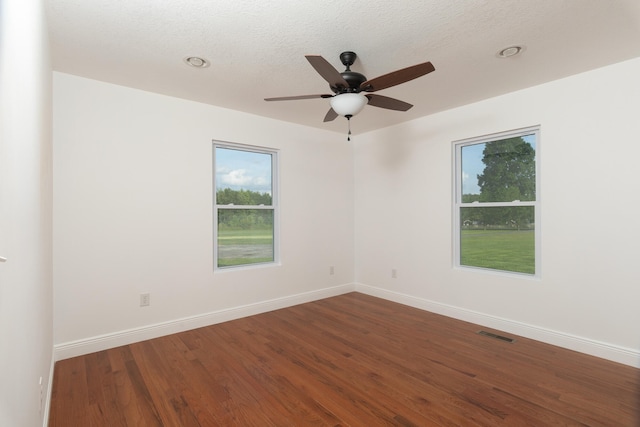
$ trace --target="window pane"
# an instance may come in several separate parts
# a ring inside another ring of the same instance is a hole
[[[535,174],[535,134],[464,146],[461,149],[461,161],[462,203],[470,203],[475,201],[486,202],[536,201]]]
[[[531,206],[520,206],[516,207],[463,207],[460,211],[460,265],[524,273],[535,274],[535,208]]]
[[[274,211],[270,209],[218,209],[218,232],[217,236],[218,267],[225,267],[258,263],[274,262]]]
[[[215,155],[216,187],[216,203],[222,205],[261,205],[270,206],[272,202],[272,154],[216,147]]]

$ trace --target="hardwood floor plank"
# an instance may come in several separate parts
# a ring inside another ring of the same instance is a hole
[[[116,385],[110,360],[107,352],[99,352],[85,356],[87,382],[90,393],[89,403],[91,404],[91,413],[89,425],[98,426],[106,421],[111,425],[115,427],[127,427],[127,422],[125,416],[116,402]]]
[[[318,366],[327,365],[333,373],[334,381],[346,380],[346,384],[352,384],[357,381],[360,387],[370,396],[376,400],[387,401],[389,396],[394,396],[394,401],[401,402],[403,406],[396,406],[393,411],[407,414],[412,411],[421,413],[428,417],[433,413],[428,406],[432,403],[422,397],[420,392],[427,386],[416,380],[415,371],[408,376],[401,365],[396,365],[397,370],[393,376],[386,377],[384,373],[375,368],[381,363],[388,365],[392,363],[390,359],[383,359],[380,348],[376,345],[372,351],[367,351],[361,346],[356,346],[347,339],[339,339],[335,334],[342,333],[346,324],[337,324],[335,329],[329,329],[329,322],[325,321],[322,326],[302,325],[297,327],[295,319],[291,320],[275,329],[279,331],[294,331],[294,336],[300,337],[305,343],[302,350],[309,347],[313,349],[314,343],[331,343],[313,351],[318,352],[333,350],[334,357],[329,356],[335,363],[325,361],[317,356],[311,358],[312,366]],[[276,316],[284,312],[274,312]],[[437,393],[438,389],[432,389],[433,393]],[[333,339],[326,339],[329,335]]]
[[[244,372],[248,374],[247,379],[248,383],[263,390],[268,399],[269,406],[278,412],[272,415],[275,419],[281,419],[280,423],[286,423],[289,419],[295,426],[294,420],[303,420],[310,425],[316,424],[315,411],[309,412],[308,401],[304,401],[299,398],[299,394],[286,379],[271,369],[275,365],[272,354],[269,354],[267,347],[262,346],[263,351],[257,353],[253,351],[256,344],[253,334],[245,341],[238,340],[235,331],[229,335],[225,329],[220,327],[212,338],[216,342],[227,342],[236,345],[225,345],[224,351],[229,359],[228,363],[236,373]]]
[[[51,411],[50,416],[50,425],[89,425],[87,408],[89,407],[88,392],[86,379],[85,360],[83,357],[75,357],[58,362],[55,367],[65,374],[63,375],[54,375],[54,380],[52,386],[52,401],[57,403],[57,411]]]
[[[358,293],[353,293],[305,304],[58,362],[55,368],[49,426],[189,426],[484,426],[640,426],[640,370],[517,336],[514,344],[478,334],[480,328],[503,336],[504,333]]]
[[[494,425],[498,421],[493,418],[494,414],[487,415],[477,414],[478,406],[461,397],[460,393],[468,387],[470,374],[462,370],[451,369],[446,363],[433,363],[434,359],[427,359],[417,356],[416,347],[412,345],[410,340],[404,340],[400,331],[389,334],[389,339],[378,341],[366,331],[366,338],[360,344],[358,348],[354,347],[348,340],[343,340],[344,345],[351,346],[351,351],[360,364],[367,360],[366,365],[370,367],[370,372],[362,372],[358,375],[367,376],[374,375],[380,379],[380,384],[389,383],[389,378],[384,377],[372,370],[381,364],[388,367],[398,375],[404,375],[399,386],[414,385],[411,392],[400,390],[406,394],[414,393],[415,401],[423,401],[427,395],[429,400],[434,401],[440,405],[465,414],[468,423],[475,418],[475,422],[479,425]],[[347,319],[343,319],[335,324],[331,334],[340,334],[345,326],[351,326],[357,329],[357,324],[350,325]],[[445,387],[437,379],[441,376],[448,378]],[[424,366],[430,366],[429,372],[421,372]],[[458,395],[451,395],[452,390],[456,391]],[[324,325],[325,329],[330,324],[325,321]],[[358,323],[358,318],[353,319]],[[398,340],[405,341],[401,344]]]
[[[156,347],[152,341],[146,341],[130,345],[135,362],[135,366],[139,367],[140,376],[145,379],[145,384],[151,396],[162,396],[162,399],[156,399],[155,406],[158,416],[163,425],[181,425],[198,427],[199,423],[191,412],[189,407],[184,401],[180,391],[183,378],[184,365],[172,355],[172,348],[167,337],[161,337],[154,343],[163,343],[161,352],[156,351]]]

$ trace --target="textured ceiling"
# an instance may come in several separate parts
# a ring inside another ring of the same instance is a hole
[[[325,124],[322,120],[330,105],[326,99],[274,102],[264,102],[265,97],[329,93],[328,85],[307,62],[303,55],[321,55],[342,72],[339,53],[350,49],[359,55],[352,69],[370,78],[422,62],[432,61],[437,71],[413,81],[378,92],[416,105],[406,113],[367,106],[352,122],[352,131],[361,133],[552,80],[640,56],[640,0],[406,0],[394,2],[383,0],[72,0],[47,0],[54,70],[343,133],[347,123],[342,117]],[[200,55],[212,62],[209,68],[195,69],[184,65],[183,57]],[[510,45],[524,45],[525,51],[516,57],[501,59],[495,53]]]

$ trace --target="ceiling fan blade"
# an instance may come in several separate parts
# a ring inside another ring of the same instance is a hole
[[[295,100],[311,99],[322,98],[329,98],[333,96],[334,95],[324,94],[318,94],[316,95],[304,95],[294,96],[278,97],[266,98],[263,100],[268,101],[274,101]]]
[[[400,100],[380,95],[374,94],[367,94],[365,95],[369,100],[368,105],[392,110],[401,111],[406,111],[413,107],[413,105]]]
[[[348,88],[349,84],[335,68],[327,61],[321,56],[315,55],[306,55],[305,57],[317,72],[329,83],[331,87],[341,87]]]
[[[338,113],[336,113],[331,107],[325,116],[323,122],[327,122],[332,121],[336,118],[338,117]]]
[[[431,62],[425,62],[389,73],[366,81],[360,85],[360,89],[367,92],[372,92],[380,90],[401,84],[422,76],[434,71],[435,69]]]

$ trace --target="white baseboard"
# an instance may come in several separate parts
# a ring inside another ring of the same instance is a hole
[[[640,367],[640,352],[634,350],[573,335],[543,328],[466,309],[379,288],[357,283],[355,287],[355,291],[446,316],[521,336],[587,354],[627,365],[634,367]]]
[[[150,339],[237,319],[266,312],[347,293],[355,290],[355,284],[347,284],[338,286],[284,297],[275,299],[217,311],[136,328],[55,345],[54,350],[54,357],[55,361],[61,360]]]

